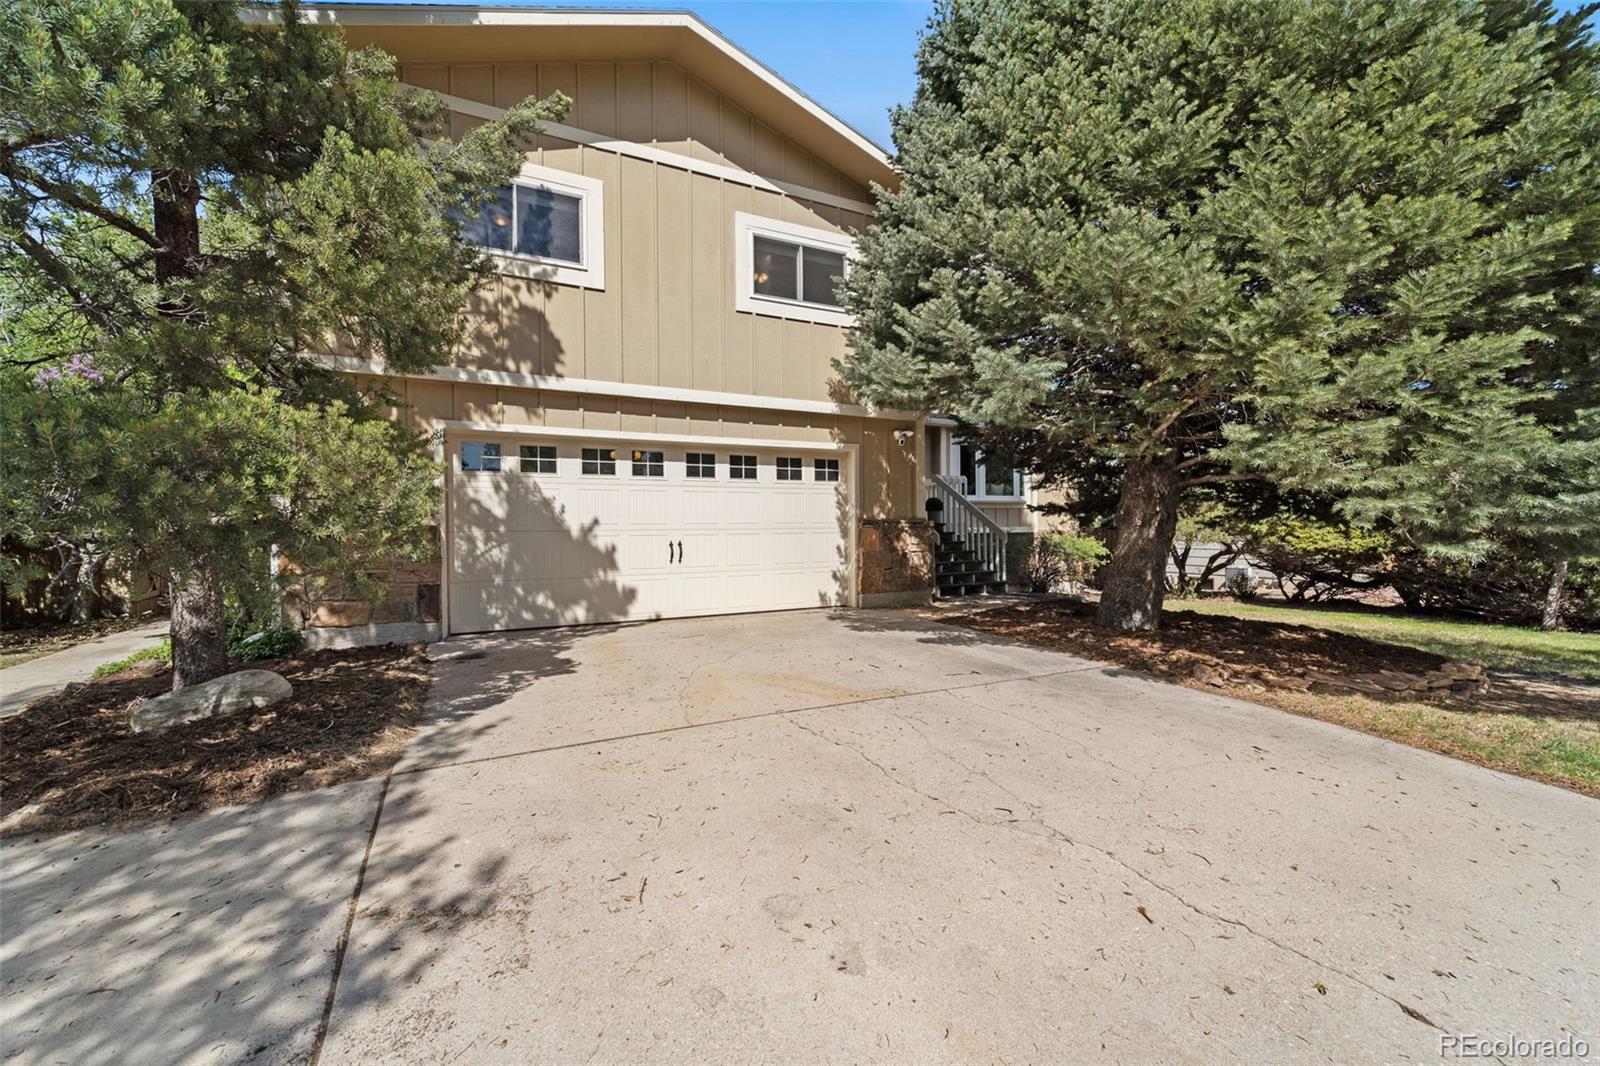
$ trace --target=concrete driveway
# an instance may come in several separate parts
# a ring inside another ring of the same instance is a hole
[[[367,869],[321,1061],[1040,1061],[1430,1061],[1446,1033],[1600,1038],[1600,805],[1586,798],[1330,726],[896,614],[808,612],[461,640],[487,657],[442,666],[435,694],[440,722],[415,742],[391,785]]]
[[[132,834],[86,834],[6,844],[5,1056],[16,1061],[302,1062],[319,1046],[320,1063],[596,1061],[1435,1061],[1446,1033],[1600,1040],[1600,803],[1341,729],[891,612],[811,612],[528,633],[452,642],[484,657],[439,664],[430,724],[386,787],[370,781]],[[332,989],[325,1040],[316,1032]]]

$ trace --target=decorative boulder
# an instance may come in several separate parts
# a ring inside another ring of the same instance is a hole
[[[263,709],[280,703],[292,696],[292,686],[283,676],[268,670],[243,670],[141,702],[129,710],[129,725],[135,733],[163,729],[187,722],[252,709]]]

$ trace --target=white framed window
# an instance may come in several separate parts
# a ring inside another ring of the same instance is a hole
[[[828,459],[818,458],[813,460],[814,481],[836,482],[839,480],[839,459]]]
[[[631,452],[632,468],[632,477],[664,477],[664,452],[635,449]]]
[[[521,445],[519,449],[520,473],[553,474],[557,472],[556,446],[552,445]]]
[[[1021,471],[990,460],[972,444],[956,441],[952,443],[954,469],[965,481],[967,496],[981,499],[1021,499],[1025,495]]]
[[[585,475],[616,475],[617,450],[613,448],[582,448],[581,453],[581,473]]]
[[[776,478],[780,481],[798,481],[803,479],[803,460],[798,457],[777,457],[776,462]]]
[[[729,478],[736,480],[755,480],[757,476],[757,460],[755,455],[730,455],[729,460]]]
[[[686,457],[686,476],[690,478],[715,478],[716,457],[714,453],[703,453],[687,452]]]
[[[492,442],[462,441],[459,450],[461,470],[468,472],[497,472],[501,470],[502,457],[501,444]]]
[[[854,319],[841,305],[837,281],[844,276],[855,253],[855,241],[846,234],[738,212],[735,216],[736,307],[737,311],[847,327]]]
[[[497,188],[474,219],[458,213],[462,239],[488,253],[501,273],[596,289],[605,289],[603,222],[603,184],[599,179],[526,163],[511,184]]]

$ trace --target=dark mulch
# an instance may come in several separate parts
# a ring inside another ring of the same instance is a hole
[[[1169,678],[1188,679],[1201,664],[1263,679],[1275,676],[1301,676],[1309,673],[1356,674],[1389,670],[1424,674],[1446,662],[1444,657],[1420,650],[1311,627],[1170,610],[1163,612],[1160,631],[1125,635],[1095,625],[1096,607],[1071,601],[1011,606],[960,618],[957,624]]]
[[[1173,682],[1315,718],[1591,795],[1600,797],[1600,686],[1561,679],[1490,674],[1486,684],[1461,692],[1434,689],[1425,694],[1340,692],[1309,684],[1308,677],[1371,674],[1386,671],[1421,675],[1446,661],[1434,653],[1313,627],[1173,610],[1164,612],[1161,631],[1126,635],[1097,627],[1093,604],[1052,602],[1006,607],[938,620],[1154,675]]]
[[[135,734],[127,727],[127,708],[135,701],[170,690],[170,669],[140,666],[41,700],[0,721],[0,810],[7,814],[36,803],[40,808],[9,831],[51,832],[103,823],[130,824],[156,821],[221,806],[256,802],[283,792],[320,787],[384,772],[397,761],[421,712],[431,679],[422,645],[390,646],[305,652],[270,662],[239,664],[281,672],[294,686],[294,696],[279,707],[187,723],[162,732]]]

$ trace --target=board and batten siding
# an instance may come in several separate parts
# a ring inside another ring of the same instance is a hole
[[[844,233],[861,229],[870,216],[546,136],[528,153],[529,162],[596,178],[604,183],[605,288],[597,291],[501,274],[475,296],[469,308],[469,336],[453,360],[456,366],[811,400],[836,400],[832,362],[846,351],[841,327],[738,312],[734,279],[736,211]],[[608,62],[604,63],[407,64],[400,75],[407,83],[500,107],[559,90],[573,99],[568,125],[866,202],[870,194],[669,62]],[[478,120],[456,114],[451,135],[460,136]]]

